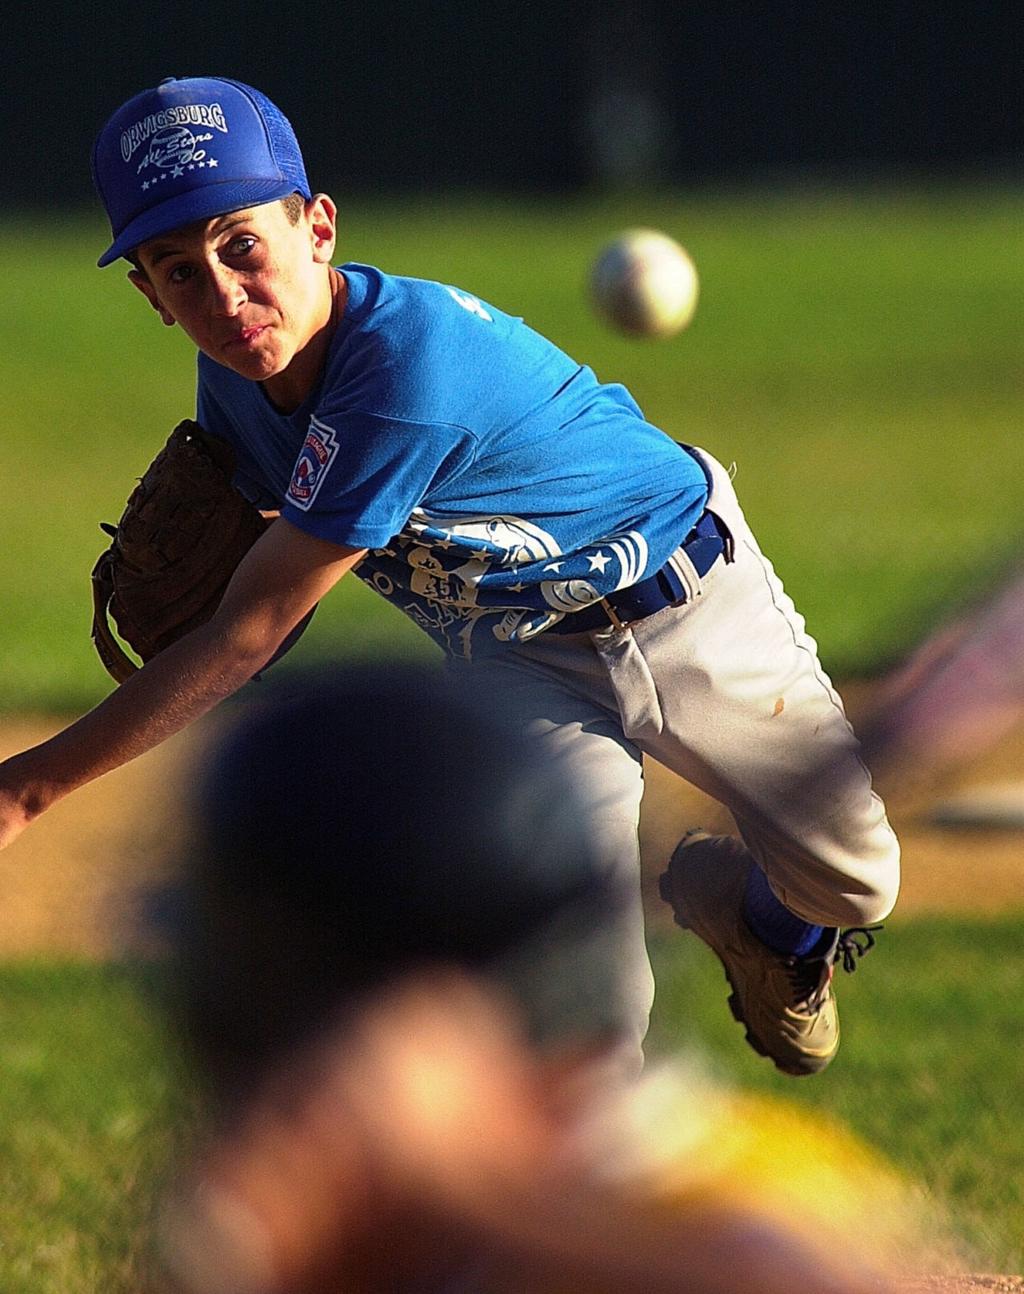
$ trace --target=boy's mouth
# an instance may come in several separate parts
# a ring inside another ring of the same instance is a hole
[[[250,346],[266,329],[267,325],[255,325],[243,329],[230,338],[227,344],[232,345]]]

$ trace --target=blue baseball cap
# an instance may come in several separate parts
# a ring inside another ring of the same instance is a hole
[[[114,241],[97,262],[102,268],[148,240],[188,224],[298,193],[307,199],[311,196],[300,150],[293,129],[283,113],[260,91],[230,78],[205,77],[168,79],[130,99],[112,115],[96,139],[92,159],[93,178],[110,220]]]

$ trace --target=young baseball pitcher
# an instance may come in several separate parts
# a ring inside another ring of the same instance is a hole
[[[636,900],[620,943],[621,992],[629,1000],[636,1063],[653,993],[640,905],[637,833],[644,756],[658,760],[729,807],[739,838],[690,834],[678,845],[661,883],[676,918],[715,950],[732,985],[731,1007],[752,1046],[789,1074],[816,1073],[831,1061],[840,1040],[830,978],[837,961],[850,968],[897,897],[899,849],[846,717],[800,618],[743,518],[729,475],[709,453],[677,442],[649,423],[628,390],[604,382],[518,319],[458,286],[395,276],[367,264],[335,263],[336,205],[309,187],[297,141],[284,115],[259,91],[226,77],[168,79],[119,107],[94,145],[94,174],[114,235],[98,264],[130,261],[128,276],[166,326],[180,326],[198,346],[197,422],[234,451],[233,485],[252,505],[277,515],[240,561],[214,613],[158,652],[99,705],[55,738],[0,765],[0,843],[6,843],[62,795],[151,748],[205,713],[256,675],[333,585],[351,571],[414,619],[443,649],[456,676],[471,670],[500,708],[583,785],[607,869],[631,876]]]

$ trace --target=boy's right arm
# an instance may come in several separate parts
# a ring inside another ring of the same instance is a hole
[[[243,686],[269,660],[291,630],[366,551],[319,540],[279,518],[256,543],[239,566],[214,617],[161,652],[86,715],[49,740],[0,764],[0,849],[12,842],[35,817],[74,789],[154,748]]]

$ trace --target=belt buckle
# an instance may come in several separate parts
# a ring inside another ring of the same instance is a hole
[[[625,629],[629,622],[624,622],[620,619],[615,610],[606,598],[602,598],[599,600],[611,624],[616,631],[621,631]]]

